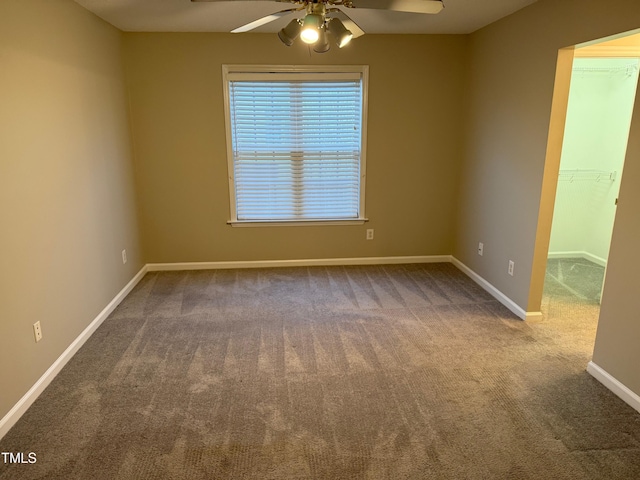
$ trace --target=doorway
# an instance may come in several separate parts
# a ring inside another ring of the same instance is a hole
[[[639,48],[634,50],[632,45],[640,45],[640,35],[632,35],[609,42],[602,42],[575,50],[556,193],[543,295],[548,302],[550,298],[561,298],[573,302],[598,305],[600,301],[616,210],[616,204],[623,168],[640,66]]]

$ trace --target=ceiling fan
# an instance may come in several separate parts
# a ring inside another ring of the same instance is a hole
[[[333,37],[338,47],[342,48],[353,38],[357,38],[365,33],[340,7],[359,9],[367,9],[386,10],[422,14],[438,14],[444,7],[443,0],[269,0],[285,3],[294,3],[295,8],[285,9],[263,17],[234,29],[231,33],[238,33],[247,32],[285,16],[304,11],[304,17],[294,19],[277,33],[280,39],[286,46],[291,46],[298,37],[304,42],[312,46],[317,53],[323,53],[331,49],[327,33]],[[218,2],[231,0],[190,0],[194,2]]]

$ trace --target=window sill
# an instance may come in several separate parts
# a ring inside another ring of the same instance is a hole
[[[334,225],[338,226],[353,225],[361,225],[368,221],[367,217],[358,219],[338,220],[312,220],[272,221],[230,221],[226,222],[233,227],[270,227],[293,226],[327,226]]]

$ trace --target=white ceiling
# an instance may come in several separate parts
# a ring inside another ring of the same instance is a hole
[[[294,7],[292,4],[266,0],[252,1],[240,1],[192,2],[188,0],[74,0],[79,4],[116,27],[124,31],[167,32],[226,32],[269,14]],[[353,9],[343,9],[365,32],[379,34],[463,34],[470,33],[535,2],[537,0],[444,0],[445,9],[437,15],[416,14],[381,10]],[[253,31],[258,32],[276,32],[291,20],[292,16],[286,16]]]

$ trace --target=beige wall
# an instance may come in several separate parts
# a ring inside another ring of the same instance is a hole
[[[640,241],[640,96],[637,96],[635,106],[624,172],[621,183],[618,206],[609,259],[593,358],[594,362],[638,395],[640,395],[640,318],[639,274],[640,270],[640,256],[637,249]]]
[[[0,419],[4,416],[141,267],[137,233],[131,148],[121,58],[121,33],[69,0],[1,0],[0,6],[0,296]],[[36,345],[31,324],[40,320],[44,338]],[[120,251],[127,248],[129,262],[123,266]]]
[[[2,206],[0,246],[0,365],[0,419],[19,399],[145,262],[170,262],[453,254],[527,310],[538,309],[553,202],[542,192],[546,150],[558,49],[638,27],[638,0],[611,0],[603,11],[600,0],[543,0],[470,36],[364,36],[345,49],[318,56],[299,46],[285,48],[274,35],[180,34],[122,34],[68,0],[3,0],[0,4],[0,199]],[[221,74],[221,64],[311,64],[370,64],[367,203],[368,225],[335,227],[236,228],[228,227],[228,198]],[[636,112],[621,192],[594,361],[638,393],[640,385],[635,367],[639,363],[637,301],[633,279],[640,266],[634,255],[638,239],[640,128]],[[135,187],[121,51],[123,47],[136,159]],[[30,325],[41,320],[45,338],[36,345]],[[508,259],[516,261],[516,276],[506,275]],[[364,240],[365,228],[376,228],[375,241]],[[485,257],[476,256],[477,241],[485,242]],[[119,251],[128,250],[129,264],[122,266]],[[141,230],[143,248],[138,247],[137,224]],[[134,191],[140,200],[138,219]]]
[[[561,127],[551,132],[549,150],[561,139],[562,122],[550,121],[555,69],[559,49],[640,28],[640,9],[637,0],[618,0],[607,2],[605,9],[599,0],[541,0],[526,9],[471,35],[468,119],[455,252],[456,256],[515,301],[525,310],[539,310],[553,208],[554,178],[560,163],[549,165],[542,182],[550,123]],[[635,113],[620,194],[621,201],[614,230],[593,361],[639,395],[640,379],[637,367],[640,363],[640,326],[637,313],[640,309],[637,274],[640,269],[637,252],[640,236],[638,213],[640,209],[640,101],[636,100]],[[508,258],[516,261],[516,275],[512,278],[506,274]],[[477,241],[485,242],[484,257],[476,256]],[[566,101],[567,91],[559,91],[555,97],[558,102]],[[559,76],[567,76],[566,67]],[[554,105],[559,113],[564,109]]]
[[[449,254],[453,249],[454,219],[461,146],[465,36],[369,35],[356,39],[350,46],[324,54],[309,53],[300,43],[287,49],[274,34],[163,34],[125,33],[126,65],[132,108],[144,250],[148,262],[220,261]],[[229,206],[221,65],[226,64],[365,64],[370,66],[366,212],[370,222],[360,226],[340,226],[235,228],[228,226]],[[375,228],[375,240],[365,241],[365,229]]]
[[[640,27],[638,0],[619,0],[608,2],[605,9],[599,0],[540,0],[530,6],[471,35],[470,40],[468,123],[466,129],[466,150],[460,187],[460,205],[454,254],[458,258],[527,311],[539,310],[551,220],[552,202],[541,203],[542,182],[558,49]],[[515,274],[512,278],[506,273],[509,259],[515,261]],[[477,256],[476,251],[478,241],[484,242],[484,257]],[[542,233],[537,235],[539,223]]]
[[[640,394],[640,353],[638,342],[640,338],[640,321],[637,313],[640,309],[640,299],[638,295],[638,272],[640,272],[640,258],[637,250],[640,243],[640,192],[640,182],[640,96],[637,95],[621,188],[612,240],[600,318],[593,357],[594,362],[634,392]],[[640,57],[640,34],[611,42],[607,45],[621,46],[627,49],[627,54],[633,54],[631,47],[635,47],[635,55]],[[597,50],[597,46],[591,50]]]

